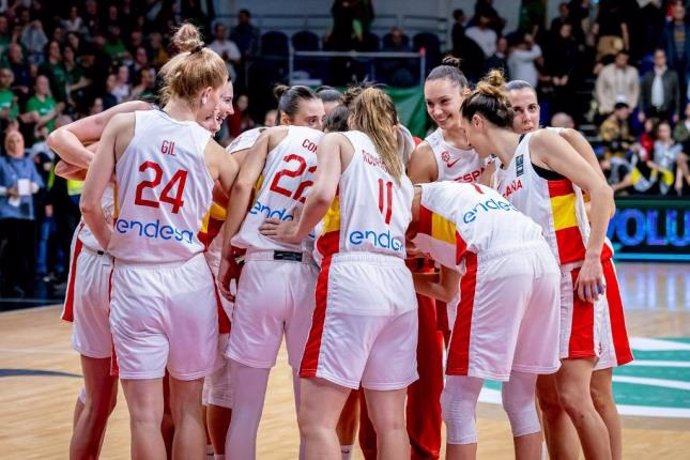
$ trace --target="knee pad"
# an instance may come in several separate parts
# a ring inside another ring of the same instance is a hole
[[[463,376],[447,376],[446,384],[441,397],[441,401],[443,418],[447,429],[447,442],[450,444],[471,444],[477,442],[477,436],[475,426],[475,414],[477,401],[483,384],[483,380],[478,378]]]
[[[512,372],[509,381],[503,384],[502,393],[503,406],[509,419],[513,436],[517,437],[539,432],[541,428],[536,408],[535,396],[536,382],[537,375],[524,373]]]

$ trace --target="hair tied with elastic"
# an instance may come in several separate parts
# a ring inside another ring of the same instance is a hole
[[[204,46],[201,42],[200,44],[196,45],[190,52],[190,54],[200,53],[203,50]]]

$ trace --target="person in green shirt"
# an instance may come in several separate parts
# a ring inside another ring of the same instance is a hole
[[[57,103],[50,94],[49,81],[45,75],[39,75],[36,79],[35,88],[34,86],[35,94],[26,102],[26,112],[19,116],[24,123],[36,123],[36,129],[45,125],[49,132],[55,129],[55,119],[58,113]]]
[[[60,45],[56,40],[51,40],[46,47],[46,60],[40,65],[38,70],[40,74],[43,74],[49,77],[51,91],[57,101],[64,102],[67,96],[66,90],[67,80],[68,76],[62,61],[62,54]]]
[[[2,68],[0,71],[0,121],[3,125],[7,122],[17,119],[19,110],[17,102],[17,97],[10,88],[14,80],[13,72],[8,68]]]

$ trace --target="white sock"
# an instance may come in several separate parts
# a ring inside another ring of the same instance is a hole
[[[341,452],[341,460],[352,460],[354,457],[354,445],[342,445],[340,446]]]
[[[225,455],[215,454],[214,456],[214,460],[225,460]]]

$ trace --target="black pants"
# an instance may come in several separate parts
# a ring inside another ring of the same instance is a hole
[[[0,220],[0,238],[4,246],[0,263],[4,280],[3,296],[15,296],[19,294],[18,288],[27,296],[33,296],[35,285],[35,270],[36,258],[35,249],[36,245],[35,220],[9,218]]]

